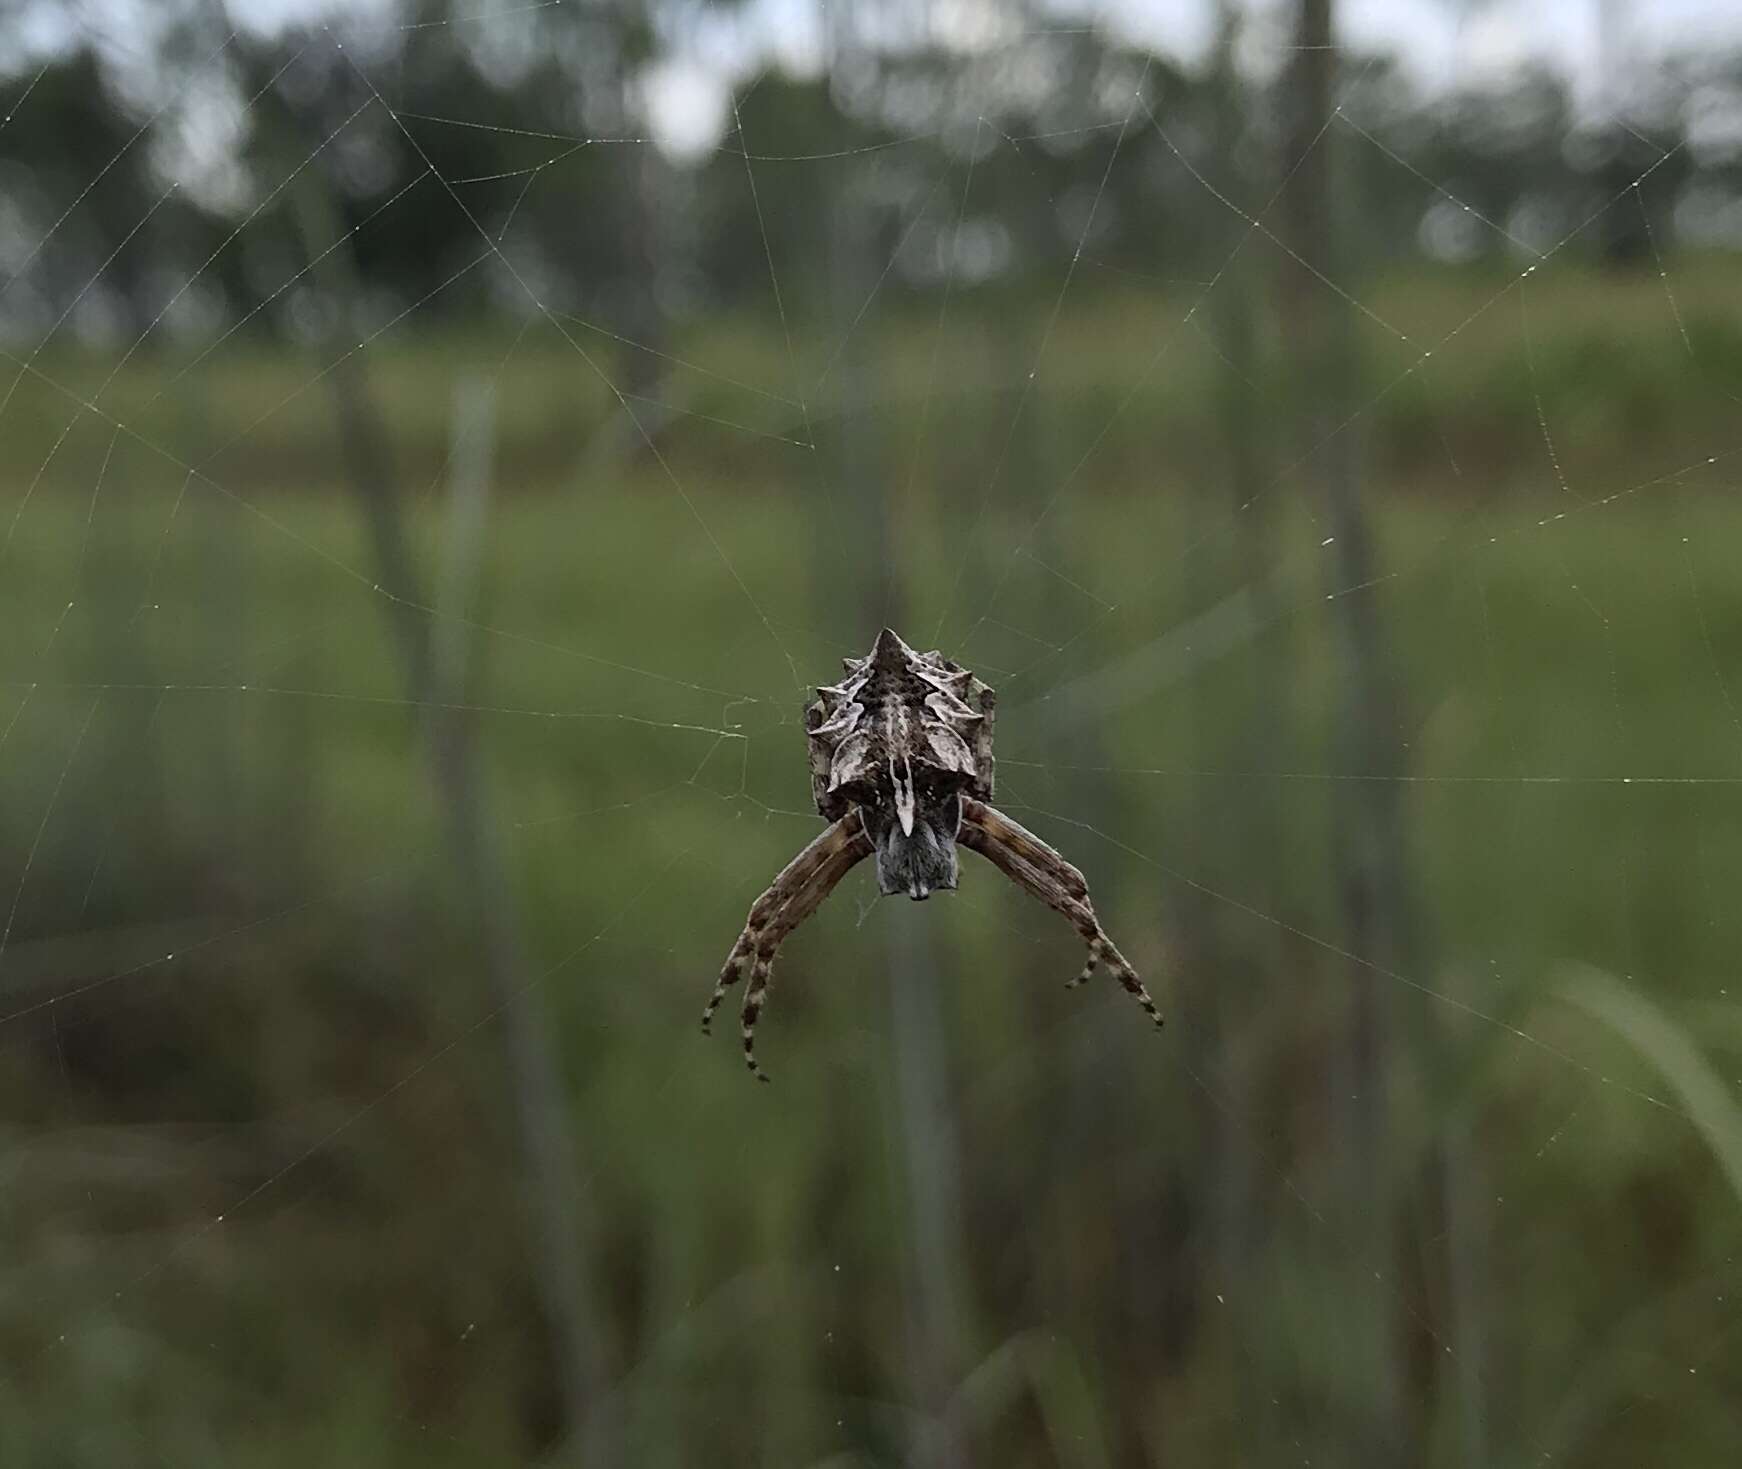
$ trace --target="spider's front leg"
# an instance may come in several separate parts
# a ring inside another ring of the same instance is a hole
[[[783,940],[817,909],[850,868],[871,854],[872,847],[856,809],[831,825],[789,863],[751,907],[744,929],[727,958],[702,1017],[703,1032],[708,1033],[713,1016],[729,988],[748,972],[749,981],[741,1013],[743,1045],[747,1067],[762,1080],[767,1080],[754,1059],[753,1032],[768,989],[773,964]]]
[[[1072,988],[1088,980],[1098,962],[1104,962],[1123,987],[1133,996],[1159,1028],[1163,1018],[1136,973],[1101,926],[1090,902],[1086,880],[1056,849],[989,804],[964,797],[958,841],[988,859],[1020,887],[1070,920],[1088,948],[1088,959],[1081,973],[1069,983]]]

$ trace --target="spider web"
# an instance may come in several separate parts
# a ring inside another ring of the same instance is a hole
[[[1012,133],[985,112],[861,147],[758,138],[741,88],[714,153],[737,166],[759,268],[749,347],[644,338],[563,295],[514,227],[580,159],[633,168],[653,139],[444,112],[392,58],[569,23],[555,3],[315,31],[234,114],[264,128],[280,83],[356,98],[340,121],[275,156],[218,246],[181,257],[141,330],[99,331],[111,276],[189,181],[172,171],[55,305],[35,288],[91,203],[181,116],[168,96],[7,261],[0,423],[11,491],[0,548],[6,615],[0,1041],[18,1074],[4,1156],[20,1199],[0,1313],[11,1399],[38,1404],[18,1453],[52,1459],[93,1394],[118,1404],[81,1452],[256,1441],[238,1423],[275,1420],[273,1373],[345,1401],[307,1440],[395,1455],[525,1444],[529,1424],[588,1432],[588,1463],[722,1431],[794,1460],[959,1453],[973,1435],[1029,1435],[1078,1457],[1329,1454],[1403,1434],[1439,1455],[1588,1456],[1597,1426],[1647,1438],[1679,1414],[1694,1454],[1726,1423],[1734,1192],[1742,1185],[1727,967],[1738,740],[1723,548],[1741,440],[1715,427],[1640,470],[1588,453],[1554,331],[1592,281],[1582,253],[1619,210],[1644,221],[1651,291],[1625,294],[1633,340],[1672,344],[1675,400],[1737,402],[1653,208],[1665,147],[1546,234],[1490,218],[1369,126],[1374,67],[1355,64],[1277,183],[1250,187],[1171,123],[1149,61],[1105,79],[1096,120]],[[697,1048],[693,1017],[753,895],[812,831],[795,716],[805,692],[884,615],[980,671],[1001,692],[1000,804],[1083,865],[1102,913],[1170,1017],[1159,1047],[1112,987],[1063,1000],[1028,981],[1075,972],[1068,932],[975,866],[950,904],[897,912],[861,873],[790,948],[765,1033],[780,1088],[747,1096],[729,1044]],[[1506,243],[1505,267],[1421,300],[1307,260],[1282,221],[1303,169],[1334,145]],[[1218,313],[1263,270],[1291,268],[1365,361],[1365,378],[1316,419],[1230,352]],[[1148,280],[1138,328],[1097,313],[1114,170],[1138,148],[1218,221],[1202,279]],[[975,254],[1029,201],[984,196],[998,156],[1022,162],[1062,227],[1042,285],[1002,334],[976,306]],[[1400,399],[1418,409],[1435,497],[1391,496],[1368,469],[1365,560],[1317,485]],[[1200,444],[1167,469],[1146,418],[1208,376],[1227,383],[1236,414],[1284,419],[1269,466],[1245,481]],[[784,268],[769,172],[800,168],[863,188],[829,295]],[[349,262],[425,194],[462,217],[471,246],[402,301],[368,300]],[[1497,353],[1521,364],[1531,457],[1464,461],[1442,417]],[[320,216],[314,181],[368,130],[408,171],[348,226]],[[1600,1218],[1654,1254],[1583,1289],[1542,1279],[1556,1237]],[[494,448],[541,414],[576,469],[521,498],[492,466]],[[261,240],[290,262],[250,311],[202,316],[207,282]],[[1350,754],[1336,657],[1377,680],[1395,726]],[[1079,27],[1027,23],[957,52],[963,80]],[[1407,874],[1364,925],[1336,889],[1375,849]],[[976,1262],[973,1240],[1038,1191],[1036,1250]],[[526,163],[480,175],[447,164],[451,134],[524,144]],[[438,1292],[375,1349],[333,1301],[399,1312]],[[190,63],[189,83],[219,77],[251,37],[235,30]],[[394,377],[429,356],[452,406],[432,410]],[[588,1383],[584,1416],[503,1385]],[[903,152],[950,139],[948,165],[916,179]],[[31,129],[35,62],[0,125]],[[1318,1361],[1327,1334],[1350,1356],[1353,1388]],[[775,1391],[780,1364],[815,1356],[803,1389]],[[1390,657],[1337,650],[1376,625]],[[868,386],[879,352],[896,354],[895,388]],[[1094,1319],[1126,1287],[1137,1321]],[[746,1430],[733,1390],[769,1405]],[[560,1118],[554,1155],[527,1138]]]

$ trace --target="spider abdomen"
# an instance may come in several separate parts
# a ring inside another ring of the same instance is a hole
[[[836,685],[820,687],[806,714],[814,799],[820,813],[835,820],[853,806],[874,807],[879,797],[895,800],[897,784],[922,777],[943,794],[962,789],[980,799],[992,798],[994,690],[937,651],[921,653],[909,646],[891,629],[885,627],[865,657],[844,659],[845,677]]]

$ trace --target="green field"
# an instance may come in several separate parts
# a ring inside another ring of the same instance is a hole
[[[630,1463],[898,1463],[945,1430],[1000,1465],[1332,1461],[1390,1380],[1431,1463],[1720,1464],[1742,1430],[1735,1322],[1742,1010],[1734,971],[1742,858],[1742,338],[1732,259],[1707,261],[1624,281],[1563,265],[1523,288],[1474,274],[1399,277],[1362,296],[1410,342],[1373,333],[1346,424],[1370,517],[1372,577],[1351,586],[1316,483],[1318,441],[1290,409],[1277,342],[1232,365],[1186,298],[1084,293],[1023,386],[1050,300],[875,314],[860,334],[804,329],[795,364],[767,328],[719,321],[644,376],[654,456],[576,351],[553,334],[386,336],[361,355],[420,580],[408,621],[427,630],[446,693],[437,709],[408,702],[400,618],[353,494],[325,354],[236,346],[196,366],[143,356],[103,389],[116,354],[44,355],[0,420],[0,902],[13,905],[0,966],[0,1461],[13,1465],[506,1463],[552,1418],[500,1016],[426,749],[432,736],[468,741],[505,866],[529,995],[557,1056],[584,1200],[571,1225]],[[813,831],[798,709],[888,612],[998,685],[1000,803],[1067,851],[1171,1022],[1159,1041],[1115,985],[1063,992],[1081,960],[1070,929],[967,856],[961,893],[925,906],[879,902],[862,872],[788,946],[759,1039],[773,1088],[746,1079],[731,1026],[704,1042],[695,1018],[752,897]],[[1351,929],[1337,874],[1375,786],[1395,803],[1394,925],[1375,940]],[[1382,764],[1350,763],[1342,614],[1359,600],[1382,630]],[[472,531],[448,473],[456,397],[490,384],[497,404],[487,513]],[[1379,1028],[1378,1135],[1352,1151],[1345,1036],[1360,1003]],[[650,365],[576,329],[615,382]]]

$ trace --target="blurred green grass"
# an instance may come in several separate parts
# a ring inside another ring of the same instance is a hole
[[[383,414],[401,451],[407,493],[425,494],[442,469],[455,379],[480,374],[498,378],[499,491],[511,494],[566,484],[584,467],[590,434],[617,410],[608,381],[647,384],[640,411],[658,422],[660,401],[688,425],[669,445],[681,470],[766,469],[769,436],[803,441],[807,414],[827,440],[846,392],[853,410],[903,430],[982,417],[1001,425],[1021,384],[1012,354],[1034,351],[1040,322],[1034,303],[987,288],[964,293],[941,334],[930,311],[884,307],[851,328],[835,323],[801,335],[793,358],[763,322],[715,315],[648,353],[572,315],[516,335],[491,322],[365,333]],[[1482,477],[1532,459],[1539,442],[1538,404],[1560,431],[1570,474],[1650,449],[1711,440],[1732,422],[1742,367],[1732,256],[1685,254],[1663,273],[1618,274],[1565,258],[1524,279],[1500,264],[1397,271],[1365,286],[1360,297],[1374,315],[1351,314],[1370,362],[1362,432],[1375,474],[1436,478],[1449,472],[1447,437],[1463,470]],[[311,347],[299,353],[246,328],[213,352],[146,350],[117,377],[115,349],[51,347],[34,365],[55,384],[27,375],[6,423],[8,475],[24,475],[49,454],[67,418],[100,393],[102,407],[165,449],[214,475],[278,492],[306,489],[331,477],[337,432],[322,373],[352,347]],[[1118,485],[1162,458],[1184,476],[1203,469],[1216,453],[1218,349],[1195,287],[1087,293],[1060,318],[1040,365],[1050,422],[1089,440],[1129,398],[1100,456],[1098,479]],[[1285,408],[1287,357],[1279,316],[1268,313],[1248,389],[1274,413]],[[933,444],[935,474],[975,464],[983,443]],[[842,353],[861,361],[862,381],[848,382]]]
[[[833,359],[834,337],[805,338],[796,370],[770,333],[727,322],[671,350],[731,381],[674,370],[654,396],[683,406],[649,456],[571,348],[536,333],[501,368],[490,518],[470,599],[436,626],[467,651],[461,718],[478,750],[583,1155],[585,1245],[637,1463],[816,1459],[845,1442],[871,1462],[900,1459],[906,1247],[886,955],[917,943],[932,955],[960,1177],[975,1427],[1008,1463],[1101,1462],[1096,1435],[1226,1462],[1255,1430],[1232,1383],[1283,1384],[1305,1421],[1326,1420],[1363,1385],[1324,1340],[1346,1293],[1368,1289],[1327,1156],[1335,1034],[1362,974],[1379,979],[1395,1053],[1385,1190],[1405,1201],[1448,1134],[1475,1150],[1488,1252],[1483,1314],[1495,1439],[1594,1463],[1719,1462],[1742,1388],[1724,1340],[1737,1200],[1645,1061],[1560,993],[1568,959],[1627,977],[1731,1075],[1742,1052],[1729,895],[1742,873],[1742,603],[1733,408],[1742,373],[1729,262],[1689,261],[1673,271],[1684,344],[1658,281],[1557,270],[1502,295],[1414,377],[1396,377],[1506,283],[1456,272],[1394,279],[1364,297],[1417,345],[1372,340],[1362,419],[1378,581],[1336,587],[1266,348],[1241,400],[1274,453],[1262,574],[1242,558],[1213,347],[1174,298],[1092,297],[1061,319],[1028,412],[1011,428],[1030,313],[963,310],[937,343],[912,319],[882,319],[854,349],[857,387],[807,387],[819,448],[786,403]],[[546,1417],[499,1044],[360,516],[347,495],[321,360],[238,346],[164,389],[175,364],[140,359],[99,401],[141,437],[78,410],[114,360],[48,354],[22,386],[0,434],[12,529],[0,568],[1,873],[21,873],[3,964],[6,1138],[0,1453],[7,1463],[118,1463],[143,1444],[174,1463],[477,1462]],[[763,1032],[773,1095],[747,1085],[731,1041],[694,1035],[696,1011],[754,893],[812,832],[798,718],[804,689],[863,646],[864,485],[876,482],[911,639],[942,644],[1000,686],[1001,801],[1071,854],[1174,1023],[1159,1048],[1113,989],[1060,993],[1076,962],[1069,930],[972,863],[950,902],[882,905],[861,873],[790,946]],[[1332,874],[1339,711],[1327,596],[1374,599],[1395,660],[1401,784],[1421,967],[1376,975],[1344,960]],[[455,384],[490,376],[509,344],[459,333],[384,338],[366,353],[420,566],[442,561]],[[1410,1257],[1378,1266],[1377,1300],[1433,1325],[1408,1351],[1430,1357],[1455,1316],[1430,1203],[1406,1203]],[[1221,1272],[1204,1185],[1228,1107],[1252,1151],[1253,1246],[1240,1276]],[[1421,1393],[1438,1462],[1458,1462],[1450,1407]],[[1052,1429],[1039,1431],[998,1384],[1022,1365]],[[1233,761],[1271,710],[1270,767]],[[1277,835],[1255,850],[1243,810]]]

